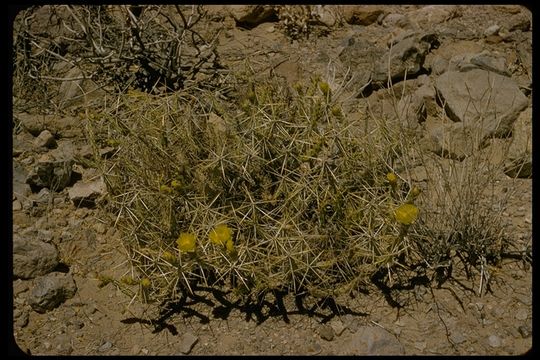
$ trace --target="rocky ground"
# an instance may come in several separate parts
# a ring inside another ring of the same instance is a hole
[[[477,139],[494,149],[505,139],[490,137],[511,131],[513,143],[497,182],[501,195],[508,196],[507,216],[514,249],[524,250],[490,271],[489,291],[478,293],[479,281],[471,282],[460,275],[438,287],[434,284],[413,284],[410,288],[385,293],[375,287],[356,297],[316,303],[313,299],[300,304],[290,297],[270,299],[260,308],[241,307],[224,301],[216,291],[162,315],[159,325],[150,321],[157,318],[143,304],[127,297],[111,284],[102,286],[98,274],[121,275],[128,266],[121,233],[114,227],[115,218],[98,207],[108,190],[98,170],[83,165],[93,154],[79,120],[67,111],[61,116],[14,112],[13,141],[13,331],[15,344],[23,351],[31,354],[162,355],[182,354],[203,355],[228,354],[463,354],[516,355],[528,351],[532,345],[532,261],[526,258],[532,242],[531,104],[532,80],[532,14],[521,6],[355,6],[346,9],[342,26],[331,7],[318,8],[321,23],[303,28],[294,8],[282,12],[280,23],[271,8],[257,13],[252,8],[212,6],[207,26],[223,26],[217,50],[224,65],[232,68],[244,65],[246,56],[257,71],[284,77],[292,86],[298,79],[319,73],[336,89],[347,68],[351,72],[344,90],[350,116],[359,116],[370,103],[376,111],[385,112],[389,72],[396,92],[408,89],[401,106],[407,124],[423,135],[422,151],[431,151],[460,162],[478,151]],[[480,126],[472,123],[470,98],[493,97]],[[440,121],[434,115],[436,93],[444,97],[451,122]],[[295,33],[310,32],[310,38],[291,41],[284,31]],[[100,148],[102,157],[114,156],[114,147]],[[282,27],[286,20],[299,26]],[[449,142],[447,134],[457,134]]]

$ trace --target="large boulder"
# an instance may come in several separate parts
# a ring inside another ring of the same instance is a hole
[[[33,310],[40,313],[44,313],[57,307],[68,299],[74,296],[77,290],[73,277],[69,274],[55,272],[35,279],[33,287],[27,299],[29,304]]]
[[[52,271],[59,264],[58,256],[58,252],[55,246],[51,244],[43,242],[37,239],[22,237],[14,233],[13,242],[13,274],[15,278],[29,279],[38,276],[46,274]]]
[[[467,127],[478,127],[482,129],[482,138],[508,134],[512,128],[513,124],[520,112],[528,106],[528,99],[520,90],[517,84],[510,78],[491,71],[480,69],[471,63],[471,67],[464,68],[460,71],[448,71],[439,76],[434,83],[441,101],[444,105],[447,114],[454,122],[461,122]]]

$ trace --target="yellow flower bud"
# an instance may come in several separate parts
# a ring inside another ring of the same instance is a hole
[[[173,193],[172,187],[171,189],[169,186],[163,184],[163,185],[160,186],[160,192],[164,193],[169,194]]]
[[[176,256],[171,253],[167,251],[166,251],[162,253],[162,258],[168,262],[173,264],[175,263],[177,259]]]
[[[144,288],[149,288],[151,286],[151,282],[150,279],[146,278],[144,278],[140,281],[140,285]]]
[[[387,179],[390,184],[393,185],[397,184],[397,181],[398,179],[396,174],[392,172],[389,172],[386,176]]]
[[[406,203],[398,207],[394,212],[394,216],[396,220],[400,223],[405,225],[409,225],[415,222],[418,216],[419,210],[415,205]]]
[[[326,82],[319,82],[319,88],[324,95],[327,96],[330,94],[331,90],[329,84]]]
[[[185,252],[193,252],[195,251],[196,241],[195,235],[193,234],[182,232],[179,236],[177,240],[177,244],[180,251]]]
[[[217,225],[214,229],[212,229],[209,235],[209,239],[214,243],[220,245],[225,245],[228,241],[232,241],[232,229],[228,227],[228,226],[224,224],[219,224],[221,225]]]
[[[182,183],[176,179],[171,181],[171,187],[176,190],[181,190],[182,186]]]

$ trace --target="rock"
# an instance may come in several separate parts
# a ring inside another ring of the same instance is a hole
[[[415,348],[420,351],[422,351],[426,349],[427,345],[428,344],[424,341],[418,341],[414,343]]]
[[[90,182],[79,181],[72,186],[68,191],[70,199],[74,204],[76,206],[92,207],[95,206],[97,201],[105,195],[107,190],[106,185],[102,177]]]
[[[337,336],[341,336],[345,329],[346,328],[342,321],[338,319],[334,319],[330,322],[330,326],[331,326],[333,331]]]
[[[463,343],[467,340],[465,336],[463,335],[461,331],[452,331],[449,337],[450,339],[454,344],[458,344],[458,345]]]
[[[184,354],[189,354],[191,351],[194,345],[198,342],[198,338],[194,335],[188,332],[183,334],[181,339],[180,341],[179,350]]]
[[[22,237],[17,234],[14,234],[13,239],[13,274],[15,278],[28,279],[49,273],[58,265],[58,252],[55,246],[35,239]]]
[[[421,28],[431,25],[438,24],[459,16],[460,10],[458,6],[454,5],[429,5],[408,13],[408,15],[412,22],[416,24]]]
[[[22,203],[18,200],[14,200],[12,204],[12,210],[15,211],[21,211],[23,207],[22,208]]]
[[[13,315],[15,322],[15,326],[20,328],[24,328],[28,324],[29,320],[29,315],[27,311],[23,311],[15,310],[13,314]]]
[[[13,174],[13,193],[16,198],[23,203],[27,201],[28,197],[31,192],[30,185],[26,184],[26,180],[28,173],[21,164],[17,161],[13,159],[13,166],[12,164]]]
[[[438,107],[436,103],[436,93],[435,88],[431,85],[422,85],[412,94],[403,96],[399,101],[397,107],[397,113],[400,119],[405,126],[412,129],[415,129],[419,123],[425,121],[427,116],[436,116],[438,111]]]
[[[112,343],[108,341],[107,341],[101,345],[98,349],[99,352],[104,352],[112,348]]]
[[[30,197],[33,202],[34,205],[43,204],[47,204],[50,202],[52,195],[51,191],[46,188],[42,188],[38,193]]]
[[[274,22],[279,20],[277,12],[273,6],[259,5],[230,5],[228,11],[229,9],[229,14],[233,17],[236,23],[236,26],[248,29],[251,29],[265,22]]]
[[[433,33],[426,33],[428,34],[418,35],[413,34],[407,36],[402,40],[391,46],[387,53],[375,62],[372,78],[373,85],[377,87],[386,87],[389,77],[393,81],[399,81],[405,78],[409,79],[414,77],[422,70],[426,55],[434,47],[438,46],[437,36]]]
[[[512,32],[518,30],[524,32],[529,31],[531,26],[531,20],[532,14],[526,14],[528,13],[521,12],[510,17],[508,26],[508,30]]]
[[[495,24],[488,27],[484,32],[484,36],[489,37],[487,36],[497,35],[499,31],[501,28],[499,25]]]
[[[439,56],[435,56],[432,61],[430,66],[431,68],[432,74],[437,75],[439,75],[443,73],[447,70],[449,64],[448,60],[445,59]]]
[[[512,132],[512,142],[508,151],[507,159],[504,165],[506,174],[511,177],[528,178],[532,178],[532,109],[529,107],[520,114],[514,125]]]
[[[522,308],[518,310],[517,310],[514,316],[517,320],[522,320],[522,321],[527,319],[528,317],[528,312],[526,309]]]
[[[396,13],[390,13],[382,18],[381,25],[385,27],[394,28],[396,27],[401,28],[407,28],[411,27],[411,23],[409,18],[405,15]]]
[[[33,144],[37,147],[42,147],[51,148],[55,146],[56,145],[56,141],[53,135],[47,130],[43,130],[35,140]]]
[[[344,317],[344,324],[349,330],[349,331],[353,333],[357,331],[360,327],[359,321],[354,315],[350,314],[346,314]]]
[[[465,125],[461,123],[448,123],[444,122],[436,125],[426,130],[426,135],[429,139],[432,146],[427,148],[440,156],[457,160],[462,160],[472,155],[480,146],[482,142],[482,129]]]
[[[466,72],[448,71],[438,77],[434,83],[438,94],[444,104],[447,115],[455,122],[462,122],[466,127],[475,126],[482,128],[482,140],[493,135],[503,135],[508,133],[519,113],[527,107],[528,100],[519,89],[516,83],[510,78],[495,73],[480,69],[472,69]]]
[[[83,136],[83,133],[80,119],[75,117],[69,116],[63,117],[61,118],[56,115],[36,115],[24,113],[18,113],[13,116],[18,120],[19,120],[25,129],[34,136],[39,136],[42,131],[47,130],[57,137],[67,138]]]
[[[328,27],[333,27],[337,23],[338,19],[336,12],[333,6],[323,5],[315,5],[313,8],[313,12],[317,17],[319,22],[324,25]]]
[[[308,355],[315,355],[319,354],[322,350],[322,348],[320,344],[316,342],[311,342],[307,345],[306,350]]]
[[[44,313],[55,308],[68,299],[75,295],[77,288],[75,283],[71,275],[55,272],[44,276],[36,278],[34,282],[34,286],[29,295],[27,300],[33,310],[40,313]]]
[[[509,76],[511,75],[506,66],[506,62],[504,57],[500,56],[494,56],[487,52],[483,52],[478,54],[472,55],[470,58],[470,63],[476,66],[481,69],[494,72],[504,76]]]
[[[384,12],[383,8],[379,6],[375,5],[349,5],[347,6],[343,6],[342,10],[344,19],[348,24],[355,25],[360,25],[367,26],[372,24],[376,22],[377,20]]]
[[[321,325],[318,330],[319,334],[321,338],[328,341],[332,341],[334,337],[334,333],[332,327],[328,325]]]
[[[532,327],[529,325],[522,325],[518,327],[518,331],[520,335],[524,338],[527,338],[531,336],[532,332]]]
[[[502,344],[501,338],[496,335],[490,335],[488,339],[488,342],[489,346],[496,348],[501,346]]]
[[[53,344],[55,351],[56,354],[61,355],[70,355],[73,351],[72,342],[72,338],[70,335],[64,334],[60,334],[53,340],[54,344]]]
[[[384,55],[385,50],[365,39],[360,37],[350,37],[345,40],[344,48],[339,52],[339,60],[346,66],[351,68],[353,77],[351,80],[351,86],[361,92],[370,83],[373,69],[373,64]]]
[[[46,154],[40,158],[26,179],[26,183],[30,185],[33,190],[37,191],[45,187],[53,191],[60,191],[71,183],[72,169],[74,161],[71,159],[66,160],[58,159]]]
[[[361,326],[352,336],[349,342],[344,344],[341,350],[341,354],[356,355],[404,355],[404,349],[402,345],[394,335],[378,326]]]

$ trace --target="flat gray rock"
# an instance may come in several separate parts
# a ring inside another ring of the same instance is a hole
[[[520,90],[517,84],[512,79],[493,72],[475,68],[465,71],[448,71],[439,76],[434,83],[438,94],[444,104],[447,115],[455,122],[461,122],[466,126],[482,127],[483,138],[495,135],[500,135],[508,133],[520,112],[528,106],[528,99]]]
[[[190,333],[184,333],[180,341],[180,343],[179,350],[184,354],[189,354],[191,351],[194,345],[198,342],[198,338],[194,335]]]
[[[101,197],[106,194],[106,185],[103,179],[101,177],[93,181],[89,182],[80,181],[74,184],[68,191],[69,196],[72,202],[77,206],[84,206],[91,207],[95,205],[97,200]]]
[[[30,292],[27,300],[32,309],[40,313],[44,313],[55,308],[68,299],[75,295],[77,288],[75,283],[71,275],[55,272],[44,276],[36,278],[34,282],[34,286]]]
[[[36,239],[23,237],[16,234],[14,234],[13,241],[13,273],[15,278],[30,279],[40,275],[44,275],[52,271],[58,264],[58,252],[55,246]]]
[[[361,326],[352,336],[349,342],[345,343],[342,349],[342,354],[351,355],[404,355],[404,348],[397,338],[389,332],[377,326]]]

